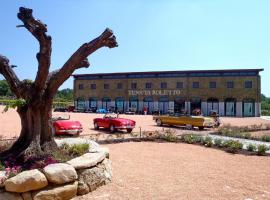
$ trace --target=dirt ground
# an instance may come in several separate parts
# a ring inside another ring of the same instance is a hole
[[[19,135],[20,131],[20,120],[18,115],[14,109],[9,109],[8,113],[1,113],[4,108],[3,106],[0,106],[0,137],[11,138]],[[77,120],[81,122],[84,129],[81,136],[86,136],[95,134],[99,134],[103,137],[107,137],[109,135],[107,131],[94,130],[93,119],[99,117],[103,117],[103,114],[83,113],[61,113],[57,112],[52,115],[64,116],[62,115],[70,115],[70,120]],[[175,127],[160,127],[156,126],[156,123],[151,119],[154,118],[150,115],[119,115],[122,117],[135,120],[136,122],[136,127],[133,132],[137,133],[145,131],[149,131],[160,130],[164,128],[166,129],[170,128],[176,131],[176,133],[182,133],[186,131],[182,129]],[[255,117],[251,118],[239,118],[225,117],[221,117],[221,122],[224,124],[230,124],[234,126],[244,126],[254,124],[266,124],[266,123],[270,124],[270,121]],[[206,130],[202,131],[195,130],[196,132],[202,134],[207,134],[211,129]]]
[[[229,154],[223,151],[194,145],[183,144],[148,142],[132,142],[128,143],[123,143],[106,145],[110,150],[110,157],[113,163],[113,183],[101,187],[92,193],[76,198],[73,200],[112,199],[118,200],[125,199],[156,199],[160,200],[171,199],[190,199],[194,200],[201,199],[213,200],[238,199],[244,200],[251,199],[270,199],[270,161],[269,157],[250,156]],[[20,128],[20,120],[15,110],[10,109],[7,113],[0,113],[0,135],[7,137],[18,136]],[[95,134],[92,121],[94,117],[103,116],[100,114],[69,113],[72,119],[81,121],[84,127],[83,135],[88,135]],[[143,130],[154,130],[159,129],[152,120],[152,116],[125,116],[137,121],[136,132],[141,126]],[[259,118],[222,118],[222,122],[228,122],[234,125],[248,125],[256,123],[268,123],[270,122]],[[179,128],[174,128],[180,131]]]
[[[147,199],[154,199],[163,200],[167,199],[184,200],[188,199],[193,200],[227,200],[270,199],[270,161],[269,157],[234,155],[222,151],[199,146],[186,144],[162,143],[147,143],[143,142],[137,143],[132,142],[128,143],[114,144],[106,145],[110,150],[110,158],[113,164],[113,182],[107,185],[101,187],[92,193],[79,197],[74,198],[74,200],[109,199],[121,200],[124,199],[134,199],[138,200]]]

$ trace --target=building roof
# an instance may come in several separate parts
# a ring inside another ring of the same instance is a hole
[[[91,77],[95,78],[99,77],[100,78],[111,78],[115,77],[120,78],[136,78],[136,74],[138,79],[141,75],[145,75],[145,77],[159,77],[159,75],[165,76],[168,75],[167,77],[176,76],[228,76],[247,76],[258,75],[260,71],[262,71],[265,69],[259,68],[257,69],[233,69],[213,70],[194,70],[174,71],[156,71],[136,72],[125,72],[105,73],[84,74],[74,74],[72,75],[75,79],[80,78],[86,77],[91,79]]]

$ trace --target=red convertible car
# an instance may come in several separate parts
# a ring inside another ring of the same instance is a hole
[[[117,130],[123,130],[123,129],[127,130],[128,133],[131,133],[135,126],[136,122],[132,120],[124,118],[119,118],[119,115],[117,114],[107,113],[109,114],[105,114],[103,118],[96,118],[93,120],[94,126],[95,129],[97,130],[101,127],[109,129],[110,132],[113,133]]]
[[[52,121],[53,123],[53,134],[56,135],[66,135],[64,134],[73,135],[79,135],[82,131],[83,129],[81,123],[78,121],[76,121],[70,120],[70,116],[66,116],[62,117],[62,116],[60,117],[53,117]]]

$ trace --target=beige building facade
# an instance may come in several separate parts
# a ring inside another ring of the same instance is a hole
[[[260,104],[261,84],[259,72],[264,69],[239,69],[235,70],[213,70],[179,71],[134,72],[120,73],[80,74],[74,75],[74,89],[75,105],[77,109],[87,109],[92,107],[101,108],[118,112],[124,112],[130,109],[142,114],[145,109],[150,114],[157,111],[165,115],[170,110],[176,112],[184,112],[191,113],[195,109],[200,109],[204,115],[208,115],[211,110],[215,110],[222,116],[232,116],[245,117],[260,116]]]

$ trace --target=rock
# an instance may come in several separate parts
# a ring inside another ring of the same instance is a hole
[[[67,162],[67,163],[71,165],[76,169],[83,169],[92,167],[96,165],[102,161],[103,161],[105,157],[105,153],[104,152],[101,152],[97,153],[87,153],[79,157],[73,159]]]
[[[78,184],[78,182],[74,182],[73,184],[69,184],[46,189],[35,192],[33,192],[33,200],[68,200],[76,196]]]
[[[79,182],[82,184],[79,184],[78,189],[78,194],[80,193],[82,194],[87,191],[85,188],[87,184],[89,191],[92,191],[101,186],[110,182],[111,182],[112,178],[112,172],[111,163],[109,159],[105,159],[104,161],[97,166],[89,169],[82,169],[78,170]]]
[[[109,149],[106,147],[99,147],[95,149],[90,149],[89,152],[92,153],[100,152],[104,152],[106,158],[109,158]]]
[[[21,193],[33,190],[37,190],[46,187],[48,184],[48,182],[44,174],[39,171],[40,170],[35,169],[34,170],[24,171],[13,177],[5,181],[5,189],[8,191],[12,192],[16,192]]]
[[[77,173],[73,166],[63,163],[58,163],[54,164],[51,164],[45,167],[44,170],[45,175],[49,182],[57,184],[60,184],[67,183],[75,181],[78,177]]]
[[[84,138],[63,138],[61,139],[55,139],[55,143],[56,142],[58,146],[60,146],[64,143],[71,145],[76,144],[81,144],[85,143],[89,144],[89,150],[99,148],[99,144],[92,140]]]
[[[90,192],[89,187],[84,182],[80,181],[78,183],[77,195],[82,195],[86,194]]]
[[[23,200],[23,199],[20,194],[15,193],[3,192],[4,193],[0,193],[0,200]]]
[[[7,178],[6,173],[5,171],[0,171],[0,188],[3,187],[4,187],[4,183]]]
[[[33,200],[31,193],[32,192],[27,192],[20,194],[22,195],[22,199],[25,200]]]

